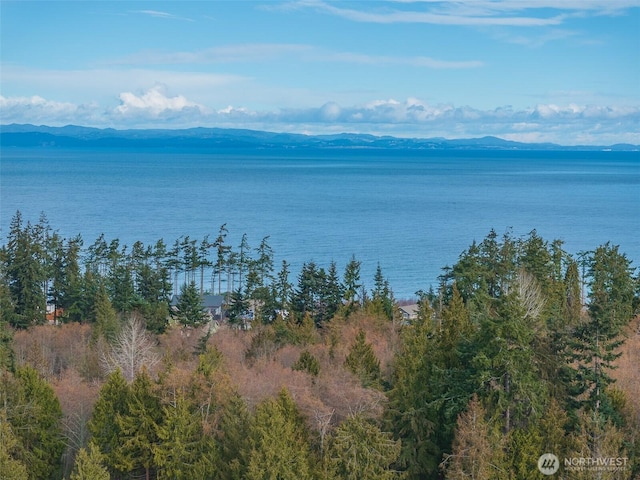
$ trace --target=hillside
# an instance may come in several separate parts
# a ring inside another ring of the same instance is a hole
[[[70,125],[62,127],[56,127],[13,124],[0,126],[0,147],[110,148],[171,148],[192,149],[217,148],[351,148],[431,150],[628,150],[635,151],[640,150],[640,146],[624,144],[605,146],[575,146],[569,147],[548,143],[523,143],[506,140],[491,136],[467,139],[421,138],[406,138],[347,133],[328,135],[309,135],[238,129],[209,128],[128,130],[102,129]]]

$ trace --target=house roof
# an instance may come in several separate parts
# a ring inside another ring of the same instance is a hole
[[[399,307],[401,311],[405,314],[410,317],[417,317],[417,316],[419,312],[419,305],[417,304],[410,304],[412,305],[407,305],[401,306]]]

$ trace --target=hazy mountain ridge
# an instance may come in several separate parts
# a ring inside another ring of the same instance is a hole
[[[621,144],[602,146],[566,146],[550,143],[525,143],[506,140],[492,136],[462,139],[428,138],[405,138],[364,134],[345,133],[325,135],[311,135],[242,129],[212,128],[199,127],[184,129],[138,129],[118,130],[110,128],[104,129],[71,125],[60,127],[38,126],[27,124],[0,125],[0,147],[59,147],[63,148],[92,147],[115,148],[132,147],[163,148],[344,148],[409,149],[418,150],[441,149],[451,149],[548,150],[619,150],[640,151],[639,145]]]

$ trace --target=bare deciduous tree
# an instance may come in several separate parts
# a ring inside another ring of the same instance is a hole
[[[540,315],[545,305],[545,301],[540,287],[534,276],[530,273],[522,269],[518,273],[517,283],[518,293],[521,303],[525,310],[525,317],[534,320]]]
[[[101,364],[106,373],[110,373],[118,369],[122,371],[123,376],[130,382],[135,378],[137,372],[144,366],[149,370],[159,362],[160,357],[156,350],[156,343],[151,336],[145,329],[140,319],[133,315],[127,322],[113,343],[111,347],[101,358]]]

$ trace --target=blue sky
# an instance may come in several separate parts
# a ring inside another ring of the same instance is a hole
[[[455,138],[493,135],[520,141],[549,141],[567,145],[629,143],[640,144],[640,0],[600,0],[320,1],[108,1],[0,1],[1,36],[0,123],[68,124],[120,128],[182,128],[195,126],[244,128],[310,133],[354,132],[409,137],[438,137]]]

